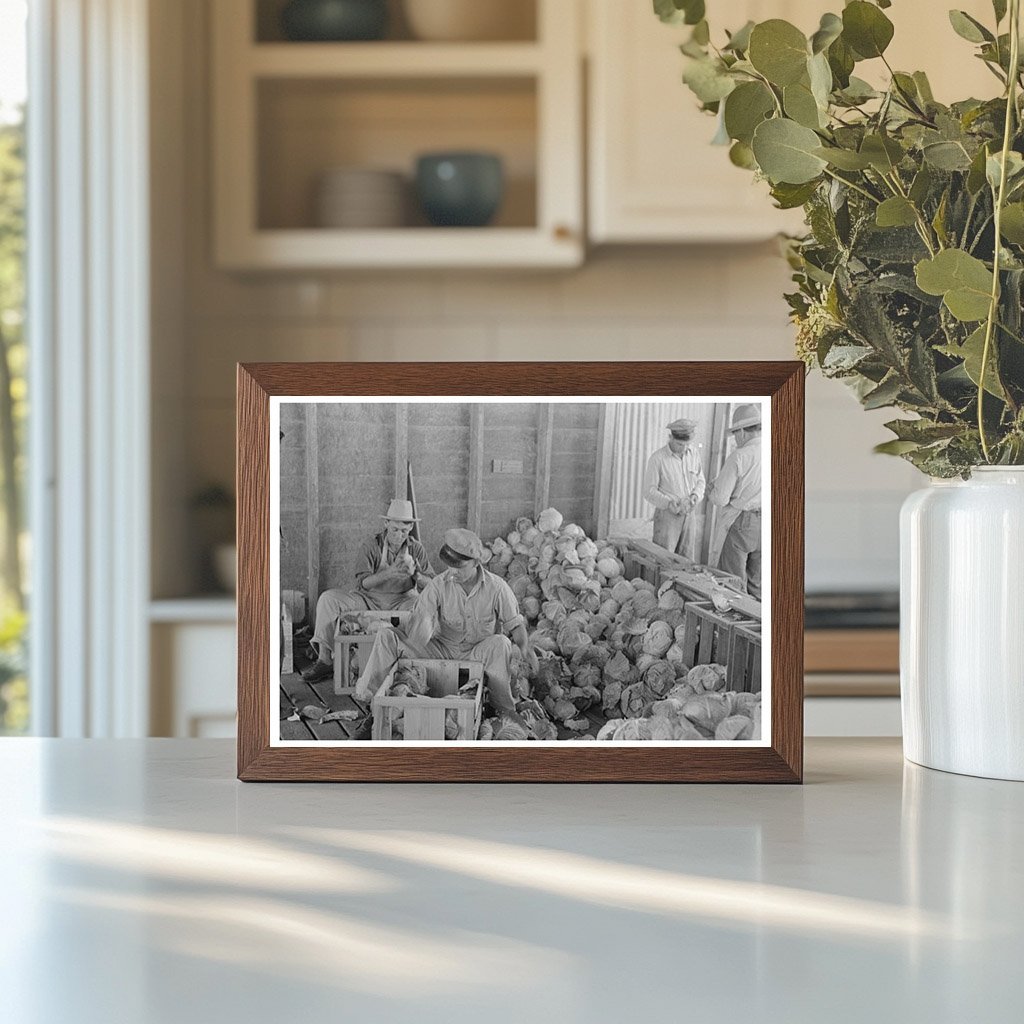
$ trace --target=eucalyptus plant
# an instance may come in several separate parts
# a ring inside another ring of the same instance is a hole
[[[939,477],[968,476],[975,465],[1024,463],[1024,139],[1020,115],[1020,0],[993,0],[992,24],[985,25],[962,11],[949,11],[951,26],[993,75],[996,96],[938,103],[923,72],[894,70],[885,56],[895,30],[885,12],[891,0],[851,0],[839,14],[825,13],[810,38],[784,19],[749,22],[714,45],[703,0],[654,0],[655,13],[665,22],[690,25],[683,79],[707,112],[718,117],[717,142],[728,145],[731,161],[765,179],[779,208],[803,207],[808,233],[785,241],[797,291],[786,296],[797,331],[797,351],[808,366],[850,385],[866,409],[893,407],[911,415],[886,424],[896,437],[876,450],[905,458],[927,474]],[[889,86],[877,90],[854,73],[866,60],[882,63]]]

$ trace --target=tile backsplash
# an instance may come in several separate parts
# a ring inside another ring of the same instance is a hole
[[[787,268],[770,244],[757,247],[652,248],[596,253],[585,267],[573,272],[392,272],[310,277],[236,277],[213,271],[202,258],[190,262],[186,282],[186,345],[189,370],[184,379],[186,459],[193,485],[232,479],[234,362],[264,360],[607,360],[792,358],[792,333],[781,296],[787,285]],[[897,460],[872,454],[871,446],[884,438],[885,413],[867,415],[841,385],[808,377],[807,428],[807,579],[809,589],[896,587],[898,505],[915,485],[915,471]]]

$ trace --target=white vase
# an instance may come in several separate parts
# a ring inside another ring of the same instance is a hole
[[[923,766],[963,774],[1024,781],[1024,467],[984,467],[975,469],[970,480],[938,481],[908,497],[901,512],[901,603],[900,654],[904,753],[908,759]]]

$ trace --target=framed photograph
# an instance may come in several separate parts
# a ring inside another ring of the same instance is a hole
[[[244,781],[800,782],[802,777],[803,513],[803,365],[797,362],[405,363],[249,364],[238,367],[238,775]]]

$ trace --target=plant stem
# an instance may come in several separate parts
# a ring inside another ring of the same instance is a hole
[[[995,197],[993,273],[988,317],[986,323],[978,387],[978,425],[983,454],[987,462],[991,463],[992,458],[984,421],[984,401],[986,376],[991,350],[993,334],[998,312],[999,288],[1001,264],[1001,222],[1006,190],[1008,156],[1011,146],[1013,124],[1016,113],[1016,91],[1018,83],[1019,55],[1019,24],[1020,0],[1010,0],[1009,20],[1010,50],[1010,71],[1007,82],[1006,109],[998,190]]]

